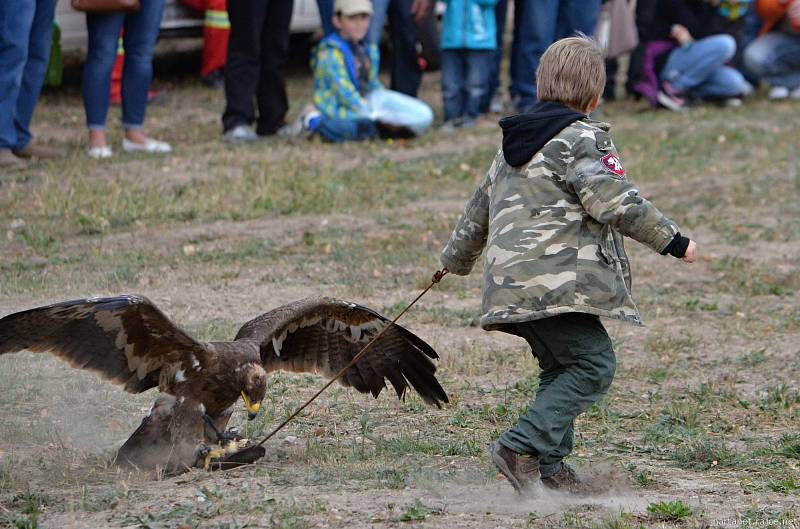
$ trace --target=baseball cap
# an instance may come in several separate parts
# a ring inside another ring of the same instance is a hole
[[[372,0],[335,0],[334,7],[334,13],[340,13],[344,16],[350,16],[360,14],[366,14],[373,15]]]

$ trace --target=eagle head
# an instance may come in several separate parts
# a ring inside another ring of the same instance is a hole
[[[260,403],[266,394],[267,376],[266,372],[260,363],[246,363],[239,371],[239,382],[241,390],[241,394],[248,414],[248,419],[251,420],[255,418],[260,408]]]

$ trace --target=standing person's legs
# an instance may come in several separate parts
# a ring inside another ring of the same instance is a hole
[[[561,469],[561,459],[569,452],[571,441],[564,443],[565,436],[570,434],[574,418],[600,399],[607,392],[613,379],[616,365],[611,341],[598,317],[580,313],[570,313],[516,325],[517,333],[528,341],[541,366],[540,383],[535,400],[514,426],[501,436],[500,443],[517,453],[539,455],[541,476],[549,476]]]
[[[559,5],[558,16],[556,24],[556,36],[554,40],[572,36],[577,32],[581,32],[587,35],[593,35],[595,31],[599,15],[601,4],[601,0],[561,0]]]
[[[371,17],[368,32],[365,38],[365,43],[379,45],[383,34],[385,24],[390,3],[390,0],[372,0],[373,9],[373,13]]]
[[[17,137],[17,143],[16,150],[25,149],[32,137],[29,128],[35,107],[40,94],[50,56],[50,51],[52,40],[52,30],[56,0],[35,0],[36,7],[30,30],[27,61],[24,68],[15,113],[15,125]]]
[[[490,64],[495,52],[487,50],[465,50],[465,63],[464,102],[464,110],[467,117],[474,120],[481,114],[481,104],[485,97],[488,86],[488,80]]]
[[[511,76],[511,95],[518,112],[528,111],[537,102],[536,91],[536,72],[541,56],[549,45],[554,41],[556,33],[556,24],[559,4],[559,0],[515,0],[513,39],[510,70]]]
[[[259,82],[260,58],[262,37],[268,6],[274,0],[228,0],[227,8],[231,29],[225,73],[225,92],[226,106],[222,118],[224,131],[226,132],[240,125],[251,125],[255,119],[254,99]]]
[[[489,63],[488,72],[488,88],[481,104],[481,113],[486,113],[494,110],[491,107],[492,100],[500,87],[500,72],[503,56],[503,38],[505,31],[507,16],[508,0],[499,0],[495,6],[496,29],[497,33],[496,43],[497,47],[492,53],[492,57]]]
[[[285,84],[284,68],[288,54],[290,31],[290,24],[293,7],[293,0],[268,0],[268,5],[261,36],[261,54],[260,73],[257,91],[257,98],[259,113],[256,132],[260,135],[272,135],[285,124],[285,118],[289,107]]]
[[[444,121],[449,122],[462,116],[465,110],[463,97],[465,58],[466,50],[458,49],[445,49],[441,51],[441,73],[442,93],[444,116]]]
[[[149,91],[153,71],[152,64],[153,51],[158,36],[165,3],[165,0],[140,0],[140,9],[135,13],[125,15],[125,29],[123,39],[125,54],[122,83],[122,125],[126,131],[143,128]]]
[[[758,78],[766,80],[774,87],[782,87],[792,90],[800,87],[800,35],[790,35],[778,32],[772,32],[755,39],[744,51],[744,63],[747,69]]]
[[[722,34],[704,38],[672,50],[660,75],[662,81],[668,81],[677,93],[691,92],[691,90],[698,87],[711,77],[713,73],[732,59],[735,53],[736,47],[735,39],[729,35]]]
[[[417,42],[417,26],[411,11],[412,0],[391,0],[389,6],[388,13],[391,29],[393,49],[392,58],[391,80],[390,89],[416,98],[421,81],[422,73],[419,66],[416,46]]]
[[[82,93],[86,116],[86,125],[90,132],[90,147],[100,147],[106,145],[105,130],[110,97],[111,73],[116,56],[119,35],[126,15],[119,13],[101,15],[88,13],[86,17],[88,36],[88,45],[87,56],[83,71],[82,84]]]
[[[20,147],[17,135],[17,128],[15,124],[16,112],[22,84],[22,80],[26,65],[33,21],[36,11],[36,6],[28,0],[3,0],[0,4],[0,151],[4,151],[9,162],[13,162],[13,157],[9,151]]]
[[[334,0],[317,0],[317,4],[324,35],[326,36],[334,32],[334,28],[332,20],[334,14],[333,9]]]

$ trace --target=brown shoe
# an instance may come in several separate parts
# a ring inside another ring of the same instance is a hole
[[[11,170],[16,170],[25,168],[27,164],[22,160],[15,156],[10,149],[0,149],[0,169]]]
[[[566,464],[561,463],[561,469],[553,475],[541,479],[543,485],[551,489],[560,490],[564,490],[575,493],[585,492],[585,485],[578,477],[573,468]]]
[[[496,441],[488,446],[488,451],[492,461],[500,472],[504,475],[514,488],[518,494],[523,495],[530,494],[534,485],[538,482],[540,477],[539,468],[539,456],[526,455],[517,453]]]
[[[61,157],[65,154],[59,149],[31,142],[22,149],[12,151],[17,157],[26,159],[29,158],[52,159]]]

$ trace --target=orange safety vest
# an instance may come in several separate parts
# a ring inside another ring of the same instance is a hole
[[[196,9],[205,11],[204,26],[204,41],[202,59],[201,74],[204,78],[217,70],[224,68],[226,62],[228,42],[230,31],[230,24],[227,11],[227,0],[181,0],[185,4]]]

